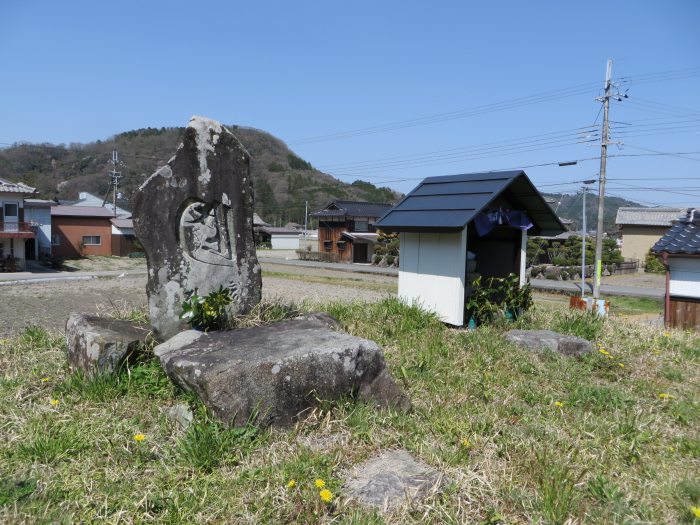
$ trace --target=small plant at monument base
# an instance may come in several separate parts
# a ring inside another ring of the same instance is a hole
[[[205,296],[199,295],[195,289],[182,304],[183,310],[179,318],[186,320],[193,328],[203,331],[219,330],[228,328],[230,323],[228,313],[226,307],[232,302],[231,291],[222,287],[219,290],[213,291]]]

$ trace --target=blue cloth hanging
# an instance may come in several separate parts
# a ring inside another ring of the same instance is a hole
[[[473,221],[478,234],[482,237],[491,232],[493,228],[499,225],[506,225],[526,231],[534,225],[524,212],[516,210],[509,210],[502,208],[487,210],[479,213],[474,217]]]

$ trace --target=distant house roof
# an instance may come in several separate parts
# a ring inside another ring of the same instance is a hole
[[[56,205],[55,201],[51,200],[39,199],[25,199],[24,204],[25,208],[39,208],[55,206]]]
[[[285,228],[299,230],[303,230],[304,228],[304,226],[305,225],[294,222],[288,222],[285,226]]]
[[[114,210],[113,206],[110,202],[103,199],[88,192],[83,191],[79,193],[79,198],[75,201],[70,201],[60,202],[60,204],[64,204],[76,206],[95,207],[103,207],[111,209],[114,216]],[[116,216],[121,217],[131,217],[132,213],[118,206],[116,208]]]
[[[291,229],[284,227],[279,227],[265,226],[260,228],[260,231],[272,235],[282,235],[297,236],[301,233],[297,230]]]
[[[619,207],[617,214],[615,224],[619,226],[630,225],[657,226],[663,226],[670,227],[674,221],[684,214],[686,210],[684,208],[664,207],[649,208],[633,207]]]
[[[61,205],[57,205],[51,208],[51,216],[82,217],[105,218],[113,218],[113,211],[107,208],[99,206],[81,206]]]
[[[322,218],[327,217],[380,217],[386,213],[392,206],[391,204],[366,202],[360,201],[350,201],[334,200],[322,210],[311,214],[313,216]]]
[[[343,232],[340,237],[346,238],[352,241],[358,240],[362,240],[367,241],[372,243],[376,243],[378,241],[379,235],[375,233],[369,233],[347,232]]]
[[[661,239],[654,245],[652,249],[654,253],[668,252],[669,254],[696,255],[700,255],[700,209],[692,208],[687,210],[686,215],[675,223]]]
[[[0,179],[0,193],[9,193],[28,194],[32,194],[36,192],[36,189],[25,184],[20,182],[16,183],[12,182],[2,179]]]
[[[257,213],[253,213],[253,223],[255,227],[264,226],[270,226],[270,224],[265,222]]]
[[[524,212],[534,224],[530,233],[536,235],[557,235],[567,230],[560,220],[531,182],[523,170],[512,171],[476,173],[426,178],[411,192],[376,223],[377,228],[388,231],[438,232],[458,231],[464,228],[477,214],[486,209],[501,195],[511,202],[513,209]]]
[[[133,228],[133,219],[129,218],[112,218],[110,221],[112,225],[113,225],[118,228],[122,229],[123,228]]]

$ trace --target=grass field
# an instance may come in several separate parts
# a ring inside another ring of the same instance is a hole
[[[89,381],[67,374],[63,338],[33,327],[17,338],[0,341],[0,522],[5,523],[416,523],[549,523],[699,523],[700,491],[699,381],[700,341],[696,333],[665,332],[614,319],[603,322],[555,306],[538,306],[514,326],[551,329],[584,336],[599,344],[595,353],[579,358],[565,358],[551,353],[533,354],[512,347],[501,335],[514,325],[481,327],[473,331],[452,330],[428,315],[390,299],[379,303],[331,304],[325,309],[340,319],[346,331],[381,343],[391,370],[409,394],[415,407],[408,413],[379,412],[351,399],[322,403],[312,416],[287,433],[251,427],[228,429],[216,424],[193,397],[172,387],[155,360],[147,358],[120,375]],[[341,481],[342,471],[391,447],[404,448],[443,473],[443,487],[427,501],[384,517],[345,501]],[[176,403],[188,403],[195,412],[195,423],[183,432],[163,412]],[[331,502],[322,501],[313,480],[321,477],[332,494]],[[340,435],[344,440],[324,439]]]

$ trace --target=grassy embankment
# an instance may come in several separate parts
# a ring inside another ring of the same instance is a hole
[[[0,344],[0,523],[90,522],[243,523],[532,523],[693,523],[692,507],[700,507],[700,451],[698,398],[700,345],[697,334],[661,331],[614,319],[602,323],[555,307],[537,307],[516,325],[520,327],[547,328],[585,336],[603,347],[583,358],[565,358],[551,353],[533,354],[515,348],[502,339],[503,326],[481,327],[474,331],[453,330],[420,311],[389,300],[373,304],[331,304],[327,308],[350,333],[375,340],[383,346],[391,370],[410,395],[415,407],[410,413],[379,412],[352,400],[325,403],[307,420],[288,433],[254,428],[226,429],[211,420],[196,400],[173,387],[153,360],[145,359],[120,375],[89,381],[66,374],[63,338],[35,328]],[[388,517],[343,502],[341,471],[386,449],[403,447],[442,472],[445,480],[440,490],[426,502]],[[194,407],[195,423],[186,431],[179,430],[163,412],[178,401]],[[331,503],[322,502],[313,481],[322,477],[335,496]],[[322,438],[333,435],[345,436],[338,440]]]

